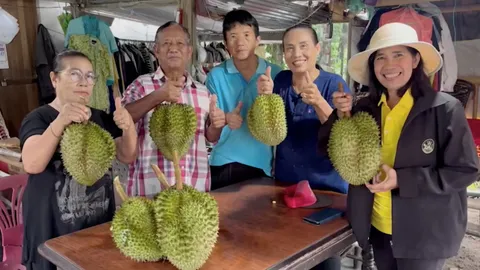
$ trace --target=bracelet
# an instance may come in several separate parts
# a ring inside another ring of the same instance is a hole
[[[59,136],[58,136],[54,133],[52,125],[49,125],[50,130],[53,135],[57,138],[61,137]]]

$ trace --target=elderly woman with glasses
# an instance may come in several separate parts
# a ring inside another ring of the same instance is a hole
[[[66,51],[57,55],[54,70],[50,75],[52,83],[56,91],[56,98],[49,104],[40,107],[34,110],[26,116],[22,123],[20,131],[20,141],[22,152],[22,160],[25,170],[29,175],[28,183],[23,195],[23,221],[24,227],[23,256],[22,263],[29,269],[56,269],[56,267],[40,256],[37,251],[37,247],[46,240],[106,222],[112,219],[115,208],[113,185],[111,169],[92,186],[85,186],[80,184],[70,175],[66,172],[59,149],[59,143],[66,127],[71,123],[94,122],[111,134],[115,140],[118,160],[125,163],[129,163],[136,159],[137,151],[137,136],[132,119],[127,110],[121,107],[120,98],[116,98],[116,109],[112,115],[86,106],[92,94],[96,79],[93,70],[92,64],[86,55],[76,51]]]

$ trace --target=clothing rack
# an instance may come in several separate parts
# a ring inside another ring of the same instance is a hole
[[[153,48],[156,41],[124,39],[116,38],[117,47],[119,48],[119,53],[115,58],[119,67],[119,71],[122,83],[122,90],[125,90],[131,82],[141,75],[154,72],[158,66],[158,61],[155,56]]]
[[[155,41],[147,41],[141,40],[123,39],[118,39],[119,43],[122,44],[130,44],[137,45],[137,46],[142,44],[142,43],[146,45],[150,50],[153,50],[153,46],[155,45]]]

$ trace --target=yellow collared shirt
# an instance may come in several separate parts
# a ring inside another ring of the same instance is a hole
[[[403,96],[395,107],[391,110],[388,105],[385,94],[383,94],[379,103],[378,106],[381,106],[381,119],[382,147],[381,151],[382,157],[382,163],[386,164],[391,167],[394,165],[398,141],[403,127],[414,103],[413,98],[409,89]],[[380,231],[386,234],[392,234],[392,212],[391,193],[389,190],[388,192],[375,193],[372,215],[372,225]]]

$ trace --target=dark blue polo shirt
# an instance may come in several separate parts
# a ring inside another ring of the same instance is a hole
[[[286,109],[287,125],[288,130],[286,139],[281,144],[276,147],[276,151],[274,177],[278,180],[284,182],[296,183],[302,180],[308,180],[312,189],[328,190],[343,193],[347,193],[348,185],[335,170],[330,161],[327,155],[323,155],[318,152],[318,131],[321,124],[313,107],[304,103],[299,95],[296,94],[292,86],[292,71],[286,70],[281,72],[275,77],[274,84],[274,92],[280,95],[284,101]],[[341,82],[344,86],[344,91],[350,93],[350,90],[341,76],[331,73],[322,70],[319,75],[314,81],[322,95],[333,109],[332,95],[338,88],[338,83]]]

